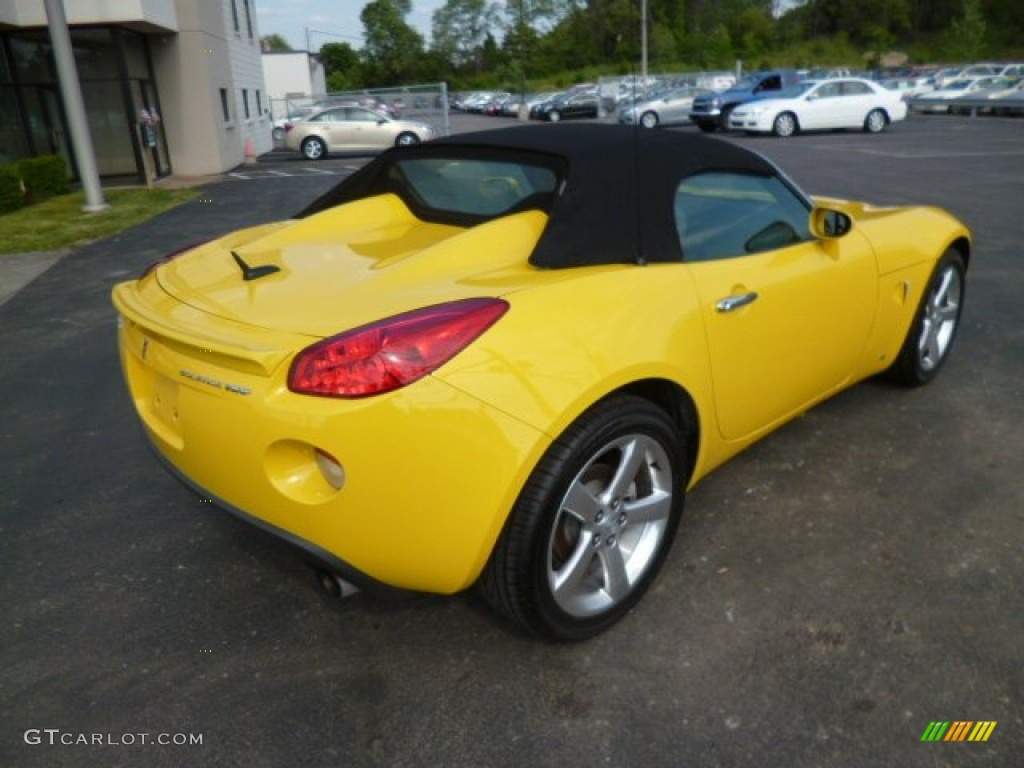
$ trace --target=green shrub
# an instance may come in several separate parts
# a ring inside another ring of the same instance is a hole
[[[0,214],[16,210],[22,208],[25,202],[21,179],[16,167],[12,165],[1,165],[0,170]]]
[[[67,172],[67,167],[63,158],[58,155],[47,155],[24,159],[18,162],[17,168],[25,187],[27,202],[36,203],[49,198],[66,193],[68,189]]]

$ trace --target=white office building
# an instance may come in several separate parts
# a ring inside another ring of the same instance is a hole
[[[269,102],[264,80],[254,0],[64,0],[74,55],[101,177],[144,177],[144,168],[154,167],[158,175],[204,175],[224,172],[244,162],[247,148],[257,155],[272,148]],[[0,0],[0,164],[21,158],[56,153],[65,156],[72,171],[76,166],[50,42],[44,0]],[[147,132],[142,124],[147,116],[158,118]]]

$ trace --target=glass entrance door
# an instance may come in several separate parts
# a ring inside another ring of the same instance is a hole
[[[59,96],[56,88],[45,86],[29,87],[24,90],[26,111],[30,138],[35,154],[58,154],[64,157],[70,173],[73,177],[75,166],[69,142]]]

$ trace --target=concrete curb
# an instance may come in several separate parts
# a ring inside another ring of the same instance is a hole
[[[70,253],[70,248],[56,251],[46,251],[10,254],[0,254],[0,307],[33,280],[47,270],[62,258]]]

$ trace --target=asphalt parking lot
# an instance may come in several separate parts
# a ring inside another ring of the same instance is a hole
[[[1024,181],[1024,119],[914,118],[883,135],[821,134],[788,139],[730,137],[771,157],[807,192],[890,204],[923,203],[950,208],[973,228],[976,240],[959,344],[942,375],[927,388],[908,392],[868,381],[813,410],[716,472],[693,491],[672,554],[657,584],[631,615],[604,636],[582,645],[544,645],[522,638],[498,624],[473,595],[381,602],[363,595],[341,602],[323,594],[293,552],[204,503],[162,470],[145,447],[119,373],[109,289],[171,250],[222,232],[291,214],[362,162],[345,157],[310,166],[292,156],[271,156],[205,188],[199,199],[112,239],[90,245],[61,260],[0,307],[0,487],[0,766],[213,766],[676,767],[1017,766],[1024,749],[1024,319],[1020,199]],[[988,742],[921,743],[931,721],[996,721]]]

